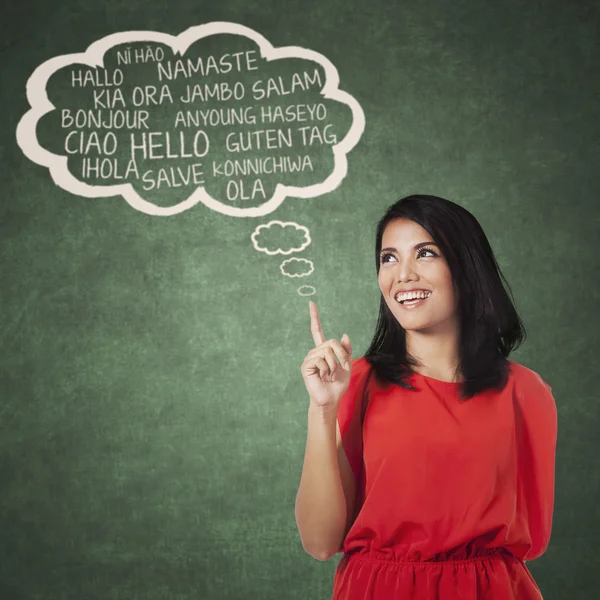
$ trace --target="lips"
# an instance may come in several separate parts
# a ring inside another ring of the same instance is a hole
[[[431,292],[431,290],[419,288],[412,288],[410,289],[404,289],[396,290],[393,294],[394,299],[399,293],[418,292]]]
[[[403,309],[408,310],[415,309],[421,306],[428,299],[426,298],[423,298],[419,299],[415,299],[411,300],[409,304],[401,302],[397,302]]]
[[[401,303],[397,300],[397,296],[400,294],[405,294],[411,292],[421,292],[426,294],[425,298],[412,298],[412,300],[417,299],[426,299],[430,297],[431,297],[432,293],[430,290],[420,289],[419,290],[415,289],[414,290],[400,291],[396,291],[394,295],[393,296],[394,301]]]

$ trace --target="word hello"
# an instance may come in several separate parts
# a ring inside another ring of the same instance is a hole
[[[131,133],[131,157],[134,161],[136,157],[136,153],[141,152],[143,159],[152,159],[204,157],[208,154],[210,146],[209,138],[203,130],[199,130],[195,132],[191,146],[186,138],[187,134],[182,131],[179,132],[178,141],[175,133],[175,141],[172,141],[170,132],[154,132],[150,133],[142,132],[141,134]],[[164,153],[160,152],[164,146]]]

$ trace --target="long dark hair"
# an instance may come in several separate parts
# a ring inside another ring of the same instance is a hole
[[[410,195],[399,200],[388,209],[377,225],[375,254],[377,274],[380,268],[380,254],[384,230],[390,221],[401,218],[413,221],[425,229],[439,246],[447,261],[458,296],[460,331],[458,370],[465,379],[459,387],[460,400],[466,400],[487,389],[503,390],[509,375],[508,355],[526,340],[526,331],[511,299],[513,293],[499,266],[481,225],[469,211],[454,202],[433,195]],[[407,389],[416,389],[407,382],[413,367],[419,364],[406,350],[406,333],[388,307],[382,295],[375,335],[364,357],[380,381],[393,383]],[[510,297],[504,286],[502,280],[510,292]]]

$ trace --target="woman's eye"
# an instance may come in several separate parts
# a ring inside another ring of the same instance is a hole
[[[429,248],[421,248],[416,256],[420,256],[423,252],[428,252],[434,256],[437,256],[436,252]],[[393,257],[393,254],[386,252],[381,255],[381,263],[387,262],[386,259],[388,257]]]

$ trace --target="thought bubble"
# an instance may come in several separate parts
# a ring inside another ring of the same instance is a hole
[[[281,262],[280,269],[283,274],[292,278],[309,276],[314,270],[314,265],[312,261],[302,258],[291,258]]]
[[[21,118],[16,131],[17,142],[28,159],[49,169],[53,182],[71,193],[90,198],[121,196],[134,208],[149,215],[175,215],[201,202],[211,209],[230,216],[255,217],[271,213],[289,196],[308,199],[337,189],[347,173],[347,155],[358,142],[365,127],[364,114],[356,99],[339,88],[339,75],[333,64],[320,53],[296,46],[275,48],[266,38],[248,27],[229,22],[213,22],[188,29],[177,36],[155,31],[129,31],[112,34],[92,43],[85,52],[52,57],[35,69],[27,83],[27,98],[32,108]]]
[[[282,254],[286,255],[296,252],[302,251],[311,244],[311,239],[309,231],[306,227],[293,222],[284,222],[277,220],[273,220],[268,223],[257,226],[251,237],[255,250],[265,253],[269,255]]]
[[[304,285],[300,287],[299,287],[297,291],[298,295],[303,296],[311,296],[316,294],[316,289],[312,286],[308,285]]]

